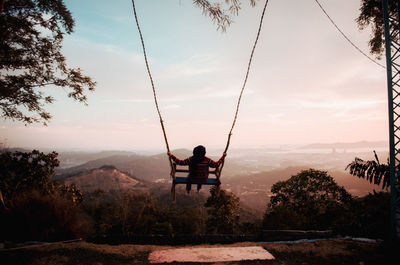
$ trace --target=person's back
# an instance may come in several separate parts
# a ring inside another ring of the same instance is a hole
[[[224,153],[220,159],[216,162],[209,158],[205,156],[206,150],[204,146],[199,145],[193,149],[193,156],[190,157],[183,160],[180,160],[170,153],[168,154],[175,163],[179,165],[189,165],[189,172],[188,179],[189,183],[187,186],[187,191],[189,192],[191,188],[191,184],[198,184],[198,191],[201,187],[201,184],[207,183],[209,172],[209,167],[215,168],[219,166],[224,160],[226,154]]]
[[[213,167],[216,168],[220,163],[215,162],[209,158],[208,157],[204,157],[204,159],[196,164],[189,164],[189,169],[190,171],[189,178],[192,183],[206,183],[209,175],[209,167]]]

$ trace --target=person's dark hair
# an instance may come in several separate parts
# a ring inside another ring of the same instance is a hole
[[[204,146],[200,145],[193,149],[193,155],[190,159],[191,163],[190,168],[190,174],[191,176],[195,176],[197,167],[197,164],[203,161],[205,157],[206,152],[206,148]]]

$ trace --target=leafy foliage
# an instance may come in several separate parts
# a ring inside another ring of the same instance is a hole
[[[0,191],[4,198],[4,208],[0,210],[0,217],[1,223],[0,228],[1,240],[27,241],[28,240],[42,240],[46,241],[53,240],[70,239],[76,236],[82,236],[87,235],[90,230],[90,219],[83,215],[79,209],[79,205],[82,201],[82,194],[80,190],[73,185],[69,186],[62,185],[52,180],[56,168],[59,164],[56,152],[45,154],[37,150],[30,152],[5,152],[0,154],[0,170],[1,174],[0,183]]]
[[[333,178],[324,171],[311,169],[305,170],[293,176],[287,181],[280,181],[273,185],[271,189],[273,194],[264,217],[264,227],[270,229],[326,229],[330,227],[335,219],[338,220],[342,218],[345,211],[352,200],[352,197],[344,188],[337,185]]]
[[[384,40],[385,42],[384,33],[384,28],[383,13],[382,0],[361,0],[360,13],[356,21],[360,29],[364,29],[371,25],[372,29],[372,33],[369,42],[370,52],[380,58],[384,50]],[[389,0],[389,12],[396,12],[397,6],[396,0]]]
[[[212,1],[206,0],[193,0],[194,4],[202,9],[204,14],[212,19],[213,22],[217,24],[218,29],[225,31],[230,25],[233,21],[229,14],[234,15],[238,15],[239,11],[241,8],[241,0],[225,0],[225,4],[220,2],[212,3]],[[257,0],[248,0],[251,6],[255,6]]]
[[[15,242],[21,242],[34,240],[45,241],[53,241],[71,239],[79,237],[84,237],[91,233],[91,223],[89,218],[84,214],[67,198],[58,192],[48,194],[44,194],[36,190],[31,190],[24,193],[21,193],[9,203],[9,208],[5,211],[0,211],[0,240],[11,240]]]
[[[353,201],[350,211],[346,213],[347,219],[345,223],[342,223],[338,229],[342,234],[366,237],[371,238],[378,238],[383,239],[390,238],[391,233],[390,228],[391,217],[390,210],[390,193],[386,192],[373,192],[361,198],[358,198]]]
[[[385,164],[381,164],[377,155],[375,151],[374,152],[375,160],[371,160],[365,161],[357,157],[351,163],[347,165],[346,170],[349,169],[349,173],[354,176],[365,179],[371,183],[378,185],[382,185],[382,189],[388,189],[390,186],[390,178],[389,161]]]
[[[43,194],[50,194],[55,192],[59,192],[70,199],[73,203],[79,203],[82,199],[82,193],[74,186],[61,186],[51,179],[55,172],[55,168],[59,165],[58,154],[54,152],[47,154],[34,149],[32,152],[5,152],[0,154],[0,170],[1,174],[0,185],[0,190],[4,198],[6,207],[16,197],[31,190],[35,190],[39,191]]]
[[[136,193],[132,191],[125,191],[122,193],[110,195],[99,190],[90,194],[86,194],[83,205],[85,211],[93,220],[95,235],[115,235],[130,236],[134,234],[153,234],[164,235],[187,234],[199,234],[204,233],[204,229],[205,217],[201,215],[201,210],[194,207],[177,206],[171,203],[167,206],[154,199],[152,195],[143,193]],[[170,194],[165,194],[169,196],[168,201],[171,202]]]
[[[74,21],[69,11],[62,0],[15,0],[6,1],[0,19],[0,108],[3,118],[21,121],[26,124],[36,122],[47,122],[52,116],[44,109],[44,105],[53,103],[54,97],[45,94],[43,88],[51,85],[65,89],[69,88],[68,96],[80,102],[86,103],[85,90],[94,90],[96,83],[90,77],[83,75],[79,68],[67,68],[66,60],[61,51],[64,34],[72,34],[74,25]]]
[[[240,199],[232,193],[214,186],[210,190],[210,196],[205,204],[208,209],[207,230],[208,232],[229,233],[233,233],[238,230],[240,217],[239,213],[240,207],[239,203]]]
[[[25,191],[29,189],[35,189],[43,191],[45,193],[50,193],[53,189],[51,179],[55,169],[59,164],[57,157],[58,153],[54,152],[49,154],[45,154],[34,149],[31,153],[19,152],[5,152],[0,155],[0,170],[2,173],[2,177],[0,181],[0,188],[6,201],[11,199],[17,193]]]

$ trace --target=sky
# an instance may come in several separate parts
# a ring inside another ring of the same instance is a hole
[[[296,144],[371,141],[388,141],[386,71],[363,56],[342,37],[319,8],[314,0],[270,0],[266,12],[263,26],[231,141],[230,148],[274,146]],[[80,68],[97,82],[96,92],[88,92],[88,107],[69,99],[64,90],[53,87],[44,88],[45,92],[55,97],[56,102],[45,108],[54,116],[47,127],[40,124],[29,125],[9,120],[0,120],[0,141],[11,147],[90,150],[137,150],[165,148],[164,140],[154,103],[151,85],[146,71],[143,54],[130,0],[64,0],[76,22],[74,33],[65,37],[63,51],[69,66]],[[237,101],[243,83],[250,54],[256,35],[264,1],[260,0],[253,9],[243,0],[242,9],[226,32],[217,31],[216,25],[188,0],[135,0],[136,6],[168,139],[171,149],[189,148],[199,144],[223,150],[233,119]],[[360,31],[355,21],[359,11],[360,0],[319,0],[325,9],[347,36],[363,51],[368,52],[369,30]]]

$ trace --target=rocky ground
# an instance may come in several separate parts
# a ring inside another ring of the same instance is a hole
[[[224,245],[197,245],[189,247],[228,247],[251,246],[261,246],[274,255],[275,260],[267,261],[243,261],[210,263],[213,264],[269,264],[277,265],[320,264],[324,265],[339,264],[344,264],[348,265],[355,264],[359,265],[376,264],[396,264],[396,259],[392,260],[389,254],[397,255],[394,248],[383,243],[365,242],[341,239],[331,239],[312,242],[292,243],[249,243],[249,242]],[[130,245],[117,245],[95,244],[84,242],[75,242],[73,243],[59,243],[43,245],[28,246],[16,249],[6,249],[0,250],[0,256],[1,264],[6,265],[28,264],[37,265],[43,265],[48,264],[55,265],[94,264],[98,265],[129,264],[149,264],[148,257],[151,251],[174,248],[185,246]],[[211,264],[209,263],[195,263],[186,263],[187,264]],[[169,264],[185,264],[185,263],[174,263]]]

